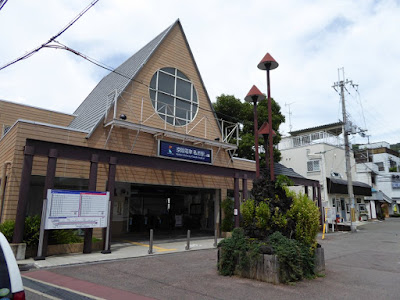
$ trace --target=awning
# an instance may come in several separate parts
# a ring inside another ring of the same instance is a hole
[[[365,200],[373,200],[383,202],[392,203],[392,199],[380,190],[378,191],[374,190],[376,191],[373,191],[371,197],[366,197]],[[400,198],[399,201],[398,203],[400,203]]]
[[[328,193],[333,194],[348,194],[348,183],[346,180],[335,178],[326,178],[327,183]],[[365,183],[356,181],[352,181],[354,195],[371,196],[372,194],[371,190],[371,186]]]

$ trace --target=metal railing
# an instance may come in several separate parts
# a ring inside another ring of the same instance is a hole
[[[320,132],[316,132],[299,136],[290,137],[284,138],[281,141],[278,145],[278,150],[285,150],[289,149],[308,145],[317,144],[323,143],[339,147],[344,147],[344,139],[340,138],[337,136],[322,131]]]

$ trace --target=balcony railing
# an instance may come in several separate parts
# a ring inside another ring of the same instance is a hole
[[[283,138],[279,144],[278,147],[279,150],[284,150],[303,146],[323,143],[339,147],[344,147],[344,140],[338,136],[332,135],[326,132],[315,132],[308,134],[299,136]]]

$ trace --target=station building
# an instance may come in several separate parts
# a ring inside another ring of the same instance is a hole
[[[251,190],[255,167],[254,162],[232,158],[237,145],[229,143],[228,138],[237,132],[233,125],[219,124],[179,19],[115,70],[102,79],[72,115],[0,100],[0,168],[2,172],[1,221],[14,218],[19,225],[26,216],[40,214],[47,188],[110,191],[112,200],[112,234],[143,231],[150,227],[162,230],[189,228],[214,234],[214,229],[219,228],[220,212],[219,202],[235,189]]]
[[[16,219],[14,242],[21,242],[25,216],[41,214],[43,200],[49,188],[73,190],[110,191],[111,203],[111,231],[114,236],[133,233],[148,232],[149,228],[178,235],[185,230],[213,235],[215,229],[219,232],[221,216],[220,201],[228,196],[247,198],[255,175],[255,162],[233,157],[237,146],[228,141],[238,132],[237,125],[222,123],[218,121],[182,27],[178,19],[115,70],[102,79],[72,115],[0,100],[0,216],[1,220]],[[296,179],[310,185],[315,184],[300,176]]]

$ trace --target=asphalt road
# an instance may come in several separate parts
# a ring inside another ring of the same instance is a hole
[[[325,250],[326,272],[325,277],[302,281],[292,285],[276,285],[235,277],[225,277],[217,275],[216,266],[216,250],[202,250],[136,258],[104,263],[99,263],[34,271],[29,272],[43,272],[43,278],[54,278],[59,276],[60,285],[69,283],[69,289],[73,291],[75,283],[77,288],[92,285],[92,291],[97,288],[98,293],[91,293],[101,298],[114,299],[233,299],[373,299],[400,299],[400,218],[380,222],[373,222],[363,226],[355,233],[340,232],[328,234],[324,240],[319,240]],[[76,299],[87,299],[85,295],[79,294]],[[32,295],[33,299],[44,299]],[[107,290],[101,295],[102,288]]]

